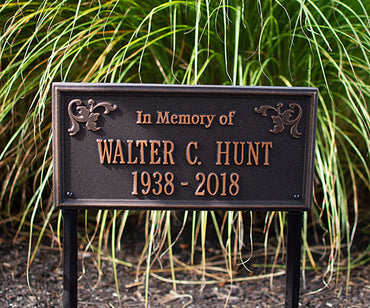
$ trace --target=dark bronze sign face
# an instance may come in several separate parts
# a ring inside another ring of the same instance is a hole
[[[55,202],[56,208],[130,208],[153,209],[215,209],[238,210],[253,209],[276,210],[309,210],[311,206],[317,99],[317,88],[249,87],[101,84],[54,83],[53,88],[54,176]]]

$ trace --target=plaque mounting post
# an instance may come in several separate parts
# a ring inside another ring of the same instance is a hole
[[[63,219],[63,270],[63,308],[77,308],[77,218],[78,210],[72,210],[62,209]]]
[[[299,302],[300,274],[301,248],[301,236],[302,222],[303,212],[301,211],[298,212],[292,211],[287,213],[288,230],[287,233],[288,238],[287,243],[287,253],[286,276],[286,285],[285,308],[298,308]]]

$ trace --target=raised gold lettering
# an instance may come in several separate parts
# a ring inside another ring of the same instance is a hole
[[[251,159],[253,155],[254,163],[256,165],[258,165],[259,151],[259,146],[260,142],[254,142],[254,143],[256,146],[256,148],[253,147],[253,143],[251,142],[247,142],[249,146],[248,155],[248,161],[247,165],[252,165],[252,163]]]
[[[111,163],[112,149],[113,138],[108,140],[109,145],[109,149],[108,147],[107,140],[96,139],[98,140],[95,141],[98,143],[98,149],[100,161],[101,164],[104,164],[105,160],[109,165]],[[102,145],[103,142],[103,147]]]
[[[216,141],[216,165],[220,166],[222,165],[227,166],[232,164],[237,166],[246,165],[248,166],[257,165],[255,166],[262,165],[266,166],[270,165],[270,153],[269,149],[273,148],[272,142],[252,141],[232,141],[233,146],[230,146],[231,142],[229,141]]]
[[[193,125],[197,125],[199,123],[199,119],[200,119],[199,115],[195,114],[191,117],[191,121]]]
[[[239,192],[239,186],[238,182],[240,177],[239,174],[235,173],[233,173],[230,175],[230,179],[229,194],[232,196],[236,196]]]
[[[186,148],[186,159],[189,165],[194,165],[198,162],[198,158],[196,155],[193,160],[191,157],[191,147],[195,148],[193,149],[198,149],[198,142],[194,141],[193,141],[189,143],[188,144]]]
[[[170,124],[169,117],[169,111],[166,111],[164,115],[163,115],[161,111],[157,111],[157,120],[156,124]]]
[[[151,187],[151,178],[150,174],[146,171],[143,171],[141,175],[141,184],[144,188],[141,191],[143,195],[147,195],[150,191]]]
[[[153,194],[156,195],[160,195],[162,192],[163,187],[161,181],[162,183],[162,174],[159,172],[155,172],[154,171],[153,176],[154,181],[157,177],[159,179],[153,183],[157,184],[158,188],[157,191],[154,187],[152,190]]]
[[[151,119],[151,114],[146,114],[142,112],[144,111],[137,111],[137,122],[135,123],[140,124],[152,124]]]
[[[123,147],[123,142],[119,139],[114,140],[112,139],[97,139],[99,159],[101,164],[127,164],[131,165],[136,164],[145,165],[143,164],[157,165],[161,164],[166,165],[170,164],[173,165],[175,164],[174,154],[175,150],[175,144],[169,140],[159,141],[161,140],[127,140],[127,147]]]
[[[201,125],[205,127],[205,128],[209,128],[212,124],[216,115],[214,114],[172,114],[168,111],[157,111],[157,119],[156,124],[161,125]],[[138,116],[138,120],[140,115],[140,122],[145,121],[142,118],[146,115],[139,113],[137,110]],[[143,123],[146,124],[148,123]]]
[[[166,165],[168,164],[168,161],[170,161],[170,164],[173,165],[175,164],[173,157],[173,152],[175,148],[175,146],[173,142],[171,141],[165,141],[167,140],[163,141],[164,148],[163,157],[163,164]]]
[[[137,140],[136,142],[136,146],[139,147],[140,155],[140,164],[145,164],[144,147],[147,147],[147,140]]]
[[[123,156],[122,148],[121,144],[121,140],[118,139],[116,142],[116,146],[115,151],[114,158],[112,162],[113,164],[117,164],[117,157],[121,158],[120,159],[119,165],[120,164],[124,164],[125,162]]]
[[[137,119],[136,123],[139,124],[143,124],[142,119],[142,115],[143,111],[136,111],[137,113]]]
[[[138,183],[138,172],[136,171],[131,173],[133,176],[133,186],[132,195],[138,195],[138,189],[137,191]]]
[[[237,165],[241,165],[244,161],[244,156],[245,142],[233,142],[234,146],[234,163]],[[238,145],[240,145],[240,150],[237,148],[239,148]],[[239,161],[238,159],[239,156]]]
[[[230,111],[228,116],[229,122],[228,120],[228,125],[230,126],[234,125],[233,120],[232,120],[236,113],[236,111]]]
[[[156,156],[158,156],[158,148],[160,147],[161,143],[160,141],[156,140],[151,140],[149,141],[150,145],[150,164],[153,165],[160,164],[161,162],[161,158]],[[157,145],[157,149],[156,147]],[[156,159],[157,157],[157,161]]]
[[[229,146],[231,142],[229,141],[217,141],[217,158],[216,165],[230,165],[229,158]],[[222,144],[225,144],[226,148],[225,150],[222,150]],[[222,163],[222,155],[226,156],[225,157],[224,163]]]
[[[126,163],[131,164],[137,164],[137,156],[134,161],[133,159],[132,161],[133,155],[133,142],[135,141],[131,140],[127,140],[128,148],[128,162]]]
[[[204,196],[205,194],[205,190],[201,188],[204,186],[206,180],[206,176],[204,175],[205,174],[200,172],[196,174],[195,179],[199,182],[200,182],[194,194],[197,196]]]
[[[176,114],[172,114],[170,118],[171,120],[171,124],[177,124],[178,122],[178,115]]]
[[[178,115],[179,117],[179,124],[182,125],[189,125],[191,123],[190,120],[190,115],[188,114],[180,114]]]
[[[228,174],[224,173],[221,173],[222,183],[222,187],[221,194],[219,195],[224,196],[228,195],[226,193],[226,178],[227,180],[226,175]]]
[[[265,158],[264,165],[266,166],[270,164],[269,161],[269,150],[267,149],[272,148],[272,142],[262,142],[262,148],[266,147],[265,148]]]
[[[232,173],[229,178],[229,182],[227,177],[227,173],[222,173],[219,175],[213,172],[212,172],[207,175],[199,171],[195,176],[195,180],[199,183],[194,193],[195,196],[204,196],[206,193],[211,196],[215,196],[217,193],[221,196],[234,196],[238,195],[239,191],[239,175],[236,173]],[[221,191],[220,188],[220,178],[221,176],[221,187]],[[227,182],[229,183],[228,190],[227,187]]]
[[[169,172],[166,172],[165,175],[165,183],[163,187],[164,188],[163,190],[166,195],[172,195],[174,192],[175,188],[173,183],[174,177],[173,173]]]
[[[207,178],[207,182],[206,185],[208,193],[212,196],[216,195],[219,189],[219,180],[218,175],[212,172],[212,173],[209,174]],[[212,177],[214,180],[214,187],[212,191],[212,187],[211,183],[212,181]]]

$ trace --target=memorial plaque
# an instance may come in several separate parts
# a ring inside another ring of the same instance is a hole
[[[113,84],[53,83],[54,194],[56,207],[65,209],[92,208],[169,209],[207,210],[212,209],[237,210],[309,210],[311,205],[317,102],[317,88],[255,87]]]

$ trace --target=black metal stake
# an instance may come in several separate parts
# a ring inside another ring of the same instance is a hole
[[[288,236],[287,249],[286,279],[286,287],[285,308],[297,308],[299,304],[300,275],[301,247],[301,236],[302,222],[303,212],[288,212],[287,214],[288,228],[287,232]]]
[[[64,224],[63,231],[64,236],[63,239],[63,308],[73,308],[77,307],[77,218],[78,210],[62,210]]]

